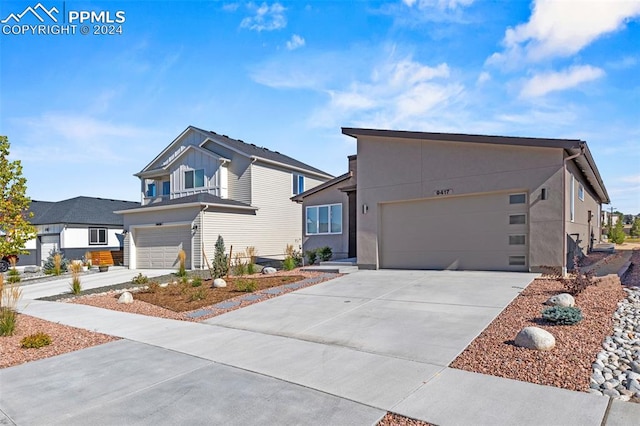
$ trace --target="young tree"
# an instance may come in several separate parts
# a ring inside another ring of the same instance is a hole
[[[636,237],[640,237],[640,217],[637,217],[633,222],[630,232],[630,235]]]
[[[214,256],[213,265],[214,274],[214,278],[220,278],[226,275],[228,270],[228,257],[226,253],[224,242],[223,238],[219,235],[215,244]]]
[[[618,220],[616,224],[613,228],[609,233],[609,240],[614,243],[617,244],[621,244],[624,242],[625,238],[625,234],[623,230],[623,227],[622,220]]]
[[[20,160],[9,161],[10,144],[7,136],[0,136],[0,189],[1,193],[0,200],[0,255],[15,255],[28,253],[24,248],[27,241],[36,237],[37,233],[35,228],[28,220],[31,216],[29,209],[31,200],[26,195],[26,179],[22,175],[22,168]]]

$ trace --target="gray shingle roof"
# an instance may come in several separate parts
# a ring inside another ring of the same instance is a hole
[[[57,202],[37,201],[35,200],[31,202],[30,211],[35,215],[29,221],[35,225],[54,224],[63,223],[61,224],[115,225],[123,226],[123,216],[112,212],[119,210],[125,210],[141,206],[136,202],[79,196],[74,198]]]
[[[253,207],[248,204],[233,200],[220,198],[220,197],[207,193],[199,193],[191,195],[148,204],[144,206],[137,205],[138,208],[150,208],[164,206],[186,204],[193,203],[216,204],[240,207],[246,207],[250,208]]]
[[[280,153],[276,151],[272,151],[267,148],[244,142],[244,141],[231,138],[225,135],[221,135],[215,132],[201,129],[194,126],[189,126],[199,131],[212,135],[214,140],[218,140],[243,153],[249,156],[253,156],[285,164],[291,166],[317,173],[331,177],[331,175],[326,172],[311,166],[307,164]]]

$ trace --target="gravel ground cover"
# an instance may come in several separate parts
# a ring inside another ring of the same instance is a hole
[[[377,424],[377,426],[432,426],[432,424],[430,423],[405,417],[394,413],[387,413]]]
[[[597,280],[596,284],[590,286],[576,297],[576,304],[582,311],[584,319],[576,325],[566,326],[553,325],[541,319],[541,310],[546,306],[542,305],[551,295],[566,292],[561,281],[550,279],[537,279],[524,290],[454,361],[450,366],[459,369],[545,385],[549,385],[576,391],[588,391],[590,387],[591,365],[595,360],[604,339],[613,332],[613,314],[616,310],[618,302],[626,297],[618,279],[610,276]],[[516,347],[513,342],[518,332],[526,326],[536,326],[551,332],[556,339],[556,346],[552,351],[542,352]]]

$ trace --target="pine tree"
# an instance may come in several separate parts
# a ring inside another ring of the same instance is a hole
[[[612,242],[616,244],[621,244],[623,243],[625,239],[625,235],[623,229],[623,225],[622,220],[619,219],[616,223],[616,224],[610,232],[609,239]]]
[[[37,233],[35,228],[28,220],[31,216],[29,209],[31,201],[26,195],[26,179],[22,175],[22,168],[20,160],[9,161],[10,144],[7,136],[0,136],[0,236],[0,255],[15,255],[29,253],[24,248],[27,241],[36,237]]]
[[[630,231],[630,235],[636,237],[640,237],[640,217],[639,217],[634,220]]]
[[[214,258],[213,262],[214,278],[220,278],[226,275],[228,271],[228,257],[225,252],[225,247],[223,238],[219,235],[215,245]]]

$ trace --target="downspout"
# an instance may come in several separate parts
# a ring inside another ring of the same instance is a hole
[[[564,215],[566,214],[566,193],[563,197],[563,234],[562,232],[563,240],[563,263],[561,272],[563,277],[567,277],[567,239],[566,241],[567,234],[566,225],[567,219]],[[579,156],[584,154],[585,150],[585,146],[584,142],[580,142],[579,146],[580,148],[580,152],[571,156],[564,158],[563,165],[563,193],[566,189],[566,178],[567,162],[576,158]]]
[[[206,254],[205,255],[204,244],[204,230],[203,226],[204,222],[204,212],[208,209],[209,205],[205,205],[203,209],[202,210],[201,208],[199,229],[201,242],[201,250],[200,257],[201,255],[200,269],[204,269],[205,261],[204,257]]]

